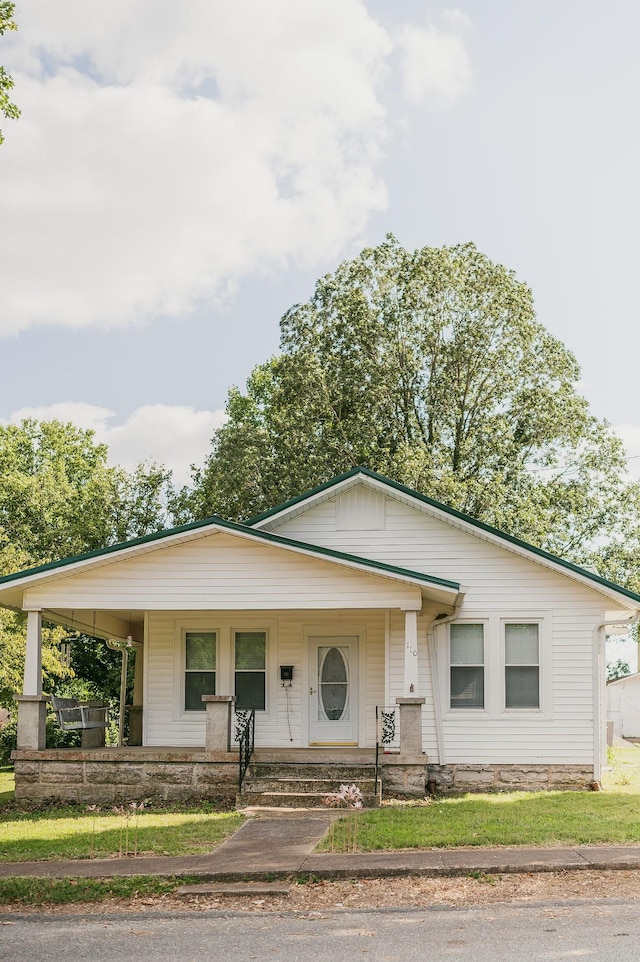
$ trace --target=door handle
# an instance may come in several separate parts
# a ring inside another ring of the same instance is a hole
[[[310,695],[314,694],[315,693],[315,689],[312,687],[310,687]]]

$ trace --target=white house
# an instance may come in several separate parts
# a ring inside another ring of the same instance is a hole
[[[382,778],[388,788],[424,793],[426,782],[443,789],[586,786],[599,779],[606,746],[605,628],[638,617],[640,596],[363,468],[355,469],[242,525],[212,518],[0,579],[0,604],[29,613],[24,692],[19,701],[19,743],[15,758],[18,796],[86,799],[150,794],[151,785],[166,797],[213,794],[229,783],[223,766],[236,765],[238,721],[226,722],[233,701],[239,719],[255,707],[255,762],[259,760],[338,763],[358,759],[372,765],[376,744],[382,743]],[[136,710],[143,715],[138,745],[53,751],[44,745],[40,634],[42,619],[103,639],[132,639],[137,646]],[[375,715],[385,720],[388,738],[383,738]]]
[[[634,673],[617,679],[607,684],[607,719],[613,723],[613,734],[619,737],[633,739],[640,738],[640,673]]]

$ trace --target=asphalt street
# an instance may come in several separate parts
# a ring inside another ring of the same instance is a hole
[[[0,958],[5,962],[58,962],[64,958],[79,962],[201,962],[202,958],[239,962],[270,960],[277,962],[316,962],[320,959],[370,959],[379,962],[434,962],[456,958],[473,962],[507,962],[576,959],[603,962],[636,962],[640,956],[640,914],[637,900],[583,900],[579,902],[505,903],[469,908],[438,908],[403,910],[373,910],[267,914],[214,912],[167,914],[3,916],[0,926]]]

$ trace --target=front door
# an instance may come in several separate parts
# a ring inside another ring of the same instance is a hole
[[[326,745],[343,744],[358,745],[357,709],[357,654],[358,638],[354,636],[325,637],[316,636],[309,638],[310,676],[310,745]]]

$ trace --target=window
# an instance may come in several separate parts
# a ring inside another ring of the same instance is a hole
[[[216,632],[198,632],[186,631],[185,636],[185,688],[184,707],[186,711],[204,711],[206,706],[202,701],[202,695],[215,694],[216,680]]]
[[[455,709],[484,709],[484,628],[482,624],[451,624],[450,629],[450,708]]]
[[[242,710],[254,708],[258,710],[265,710],[266,706],[266,631],[254,632],[236,631],[235,636],[235,684],[236,708]]]
[[[521,708],[536,709],[540,708],[539,663],[539,625],[535,623],[506,623],[505,628],[505,708]]]

